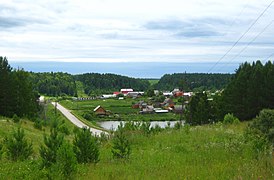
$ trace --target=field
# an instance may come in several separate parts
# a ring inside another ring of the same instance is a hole
[[[100,105],[107,110],[108,110],[112,113],[108,116],[102,117],[92,116],[91,120],[96,122],[97,121],[119,120],[120,121],[161,121],[172,120],[170,121],[179,120],[181,115],[177,115],[173,113],[159,114],[139,114],[140,109],[134,109],[130,106],[143,99],[133,99],[127,98],[123,100],[113,99],[103,99],[105,100],[100,99],[85,101],[76,101],[64,100],[60,102],[62,105],[69,109],[73,111],[73,113],[79,116],[84,116],[84,114],[89,113],[92,115],[93,110],[99,105]]]
[[[254,156],[251,145],[245,142],[243,136],[243,131],[248,123],[243,123],[236,125],[221,125],[221,124],[184,128],[178,130],[172,129],[166,129],[161,132],[153,133],[148,136],[138,132],[129,132],[128,137],[130,141],[132,152],[128,160],[118,160],[112,158],[111,149],[111,140],[101,144],[100,151],[100,160],[98,164],[84,164],[78,165],[78,170],[74,177],[76,179],[273,179],[273,157],[269,155],[258,157]],[[6,159],[2,159],[0,165],[0,177],[3,179],[47,179],[45,170],[39,170],[39,159],[37,156],[31,160],[20,162],[13,162]],[[20,125],[25,129],[28,138],[32,140],[35,146],[40,145],[43,141],[43,131],[34,129],[31,122],[25,121]],[[15,126],[13,122],[0,119],[1,127],[6,127],[1,130],[1,136],[9,133]],[[38,154],[38,149],[36,148],[36,154]],[[72,135],[66,138],[71,139]]]

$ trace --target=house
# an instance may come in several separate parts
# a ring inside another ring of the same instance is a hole
[[[134,104],[133,106],[132,104],[132,108],[137,109],[139,108],[142,109],[147,107],[147,103],[146,103],[143,101],[139,101],[139,102]]]
[[[174,107],[174,103],[172,99],[168,98],[166,98],[162,104],[161,102],[162,108],[163,106],[165,110],[166,109],[173,108]]]
[[[173,93],[171,92],[163,92],[163,95],[167,97],[173,96]]]
[[[129,93],[129,92],[133,92],[133,89],[121,89],[120,92],[125,95]]]
[[[113,95],[117,95],[116,96],[122,93],[118,92],[113,92]]]
[[[107,115],[107,111],[101,106],[99,105],[93,110],[96,115]]]
[[[140,110],[140,114],[150,114],[154,113],[154,107],[152,106],[146,106],[146,108],[143,108],[141,112]]]
[[[181,114],[183,111],[183,106],[181,105],[175,105],[173,109],[173,112],[177,114]]]
[[[174,97],[181,97],[185,94],[181,91],[178,91],[174,93]]]
[[[108,94],[110,95],[102,95],[101,98],[102,99],[115,98],[117,96],[113,94]]]
[[[154,108],[154,112],[158,114],[161,113],[168,113],[169,111],[168,110],[164,110],[160,108]]]
[[[142,95],[139,94],[139,92],[129,92],[128,91],[127,96],[131,98],[136,98]]]

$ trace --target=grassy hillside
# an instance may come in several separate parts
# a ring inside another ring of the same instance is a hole
[[[166,129],[161,132],[151,134],[147,136],[138,131],[130,131],[126,132],[131,144],[132,153],[129,160],[118,160],[112,158],[110,141],[101,144],[100,153],[100,160],[97,165],[89,164],[78,165],[78,170],[75,179],[273,179],[273,159],[272,155],[256,157],[250,143],[245,142],[243,134],[246,123],[242,123],[238,125],[222,125],[218,124],[214,125],[193,127],[186,127],[178,130],[172,129]],[[0,164],[0,176],[4,179],[47,179],[45,171],[39,171],[39,161],[31,160],[23,162],[12,162],[7,160],[3,160]],[[21,123],[29,138],[31,138],[35,144],[40,144],[42,140],[42,133],[32,128],[31,123]],[[15,126],[10,122],[1,120],[1,127],[9,127],[1,129],[1,136],[9,133]]]

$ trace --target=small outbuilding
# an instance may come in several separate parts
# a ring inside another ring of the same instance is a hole
[[[100,105],[98,106],[93,110],[96,115],[107,115],[107,111],[101,106]]]

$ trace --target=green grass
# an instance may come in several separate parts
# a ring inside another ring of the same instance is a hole
[[[271,162],[271,158],[263,158],[258,160],[253,157],[249,146],[242,141],[242,129],[235,126],[224,127],[212,126],[199,127],[191,128],[189,133],[185,133],[184,129],[180,130],[167,130],[161,133],[147,137],[140,134],[130,135],[130,140],[132,144],[132,153],[128,161],[113,160],[111,157],[111,149],[108,143],[101,149],[101,161],[95,166],[81,166],[81,171],[78,175],[78,179],[89,179],[91,176],[94,179],[259,179],[272,179],[274,175]],[[244,123],[239,126],[245,126]]]
[[[274,175],[273,166],[273,157],[269,156],[262,157],[258,159],[254,157],[254,155],[250,145],[243,140],[243,131],[248,123],[241,123],[237,125],[211,125],[191,127],[189,132],[183,128],[179,130],[167,129],[159,133],[153,134],[146,136],[137,131],[128,132],[128,137],[131,143],[132,154],[130,156],[129,160],[118,160],[112,158],[110,141],[102,144],[100,150],[100,160],[97,165],[89,164],[78,165],[78,171],[74,179],[273,179]],[[3,158],[0,162],[0,179],[47,179],[45,170],[39,171],[39,161],[35,159],[22,162],[12,162]],[[27,121],[21,125],[24,129],[28,138],[32,139],[34,144],[42,143],[43,133],[33,128],[32,123]],[[10,121],[6,121],[2,118],[0,121],[1,125],[0,134],[2,136],[9,133],[16,125]]]

